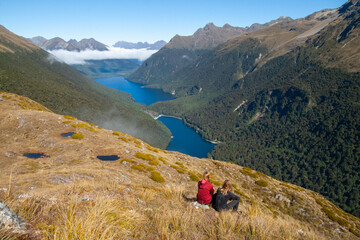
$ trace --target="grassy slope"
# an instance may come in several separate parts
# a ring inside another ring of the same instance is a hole
[[[125,134],[102,129],[82,121],[48,112],[44,107],[26,98],[8,93],[1,93],[0,132],[0,152],[6,153],[0,155],[0,200],[8,205],[29,223],[34,235],[39,234],[44,239],[117,239],[122,238],[149,239],[207,239],[211,238],[230,239],[356,239],[360,236],[360,220],[338,208],[318,194],[294,185],[276,180],[261,173],[234,164],[206,159],[200,159],[174,152],[163,151]],[[245,214],[240,215],[227,212],[219,214],[212,209],[202,210],[193,208],[190,203],[196,195],[196,184],[204,170],[211,171],[211,181],[216,188],[226,179],[230,179],[233,184],[234,192],[241,196],[240,210]],[[30,152],[42,152],[50,157],[38,159],[29,159],[22,155]],[[112,162],[98,161],[96,155],[118,155],[120,159]],[[59,134],[71,131],[84,135],[82,139],[63,138]],[[0,235],[1,239],[11,239],[12,235],[6,235],[2,228]]]
[[[34,99],[57,113],[72,115],[107,128],[116,129],[131,134],[159,147],[165,148],[170,140],[170,132],[166,127],[143,112],[141,105],[134,103],[129,95],[103,86],[94,82],[65,64],[55,61],[43,50],[36,48],[30,50],[18,45],[16,41],[26,41],[9,32],[4,28],[1,32],[7,34],[11,37],[3,38],[0,45],[12,50],[12,52],[6,51],[0,52],[0,90],[17,93]],[[14,38],[10,41],[5,39]]]

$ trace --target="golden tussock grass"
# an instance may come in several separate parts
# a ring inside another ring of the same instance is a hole
[[[121,186],[113,181],[103,179],[92,181],[81,181],[65,187],[64,194],[58,195],[55,200],[33,197],[23,200],[16,198],[17,194],[12,194],[8,199],[0,194],[0,200],[4,202],[40,232],[42,239],[77,239],[81,240],[96,239],[326,239],[309,226],[290,217],[275,217],[265,211],[256,203],[244,205],[240,204],[241,215],[231,212],[223,212],[219,213],[212,209],[206,210],[193,208],[188,200],[183,196],[187,193],[184,185],[168,184],[157,187],[144,187],[137,184],[133,185]],[[89,199],[82,199],[85,194]]]
[[[25,111],[20,109],[30,123],[17,132],[18,121],[11,112],[6,119],[14,126],[10,130],[2,128],[9,135],[16,134],[17,140],[0,135],[2,142],[0,158],[0,201],[5,203],[27,222],[44,239],[233,239],[356,239],[359,227],[359,220],[342,211],[319,195],[296,186],[277,181],[258,172],[232,164],[204,159],[193,158],[174,152],[168,152],[150,147],[145,143],[130,136],[122,133],[100,129],[94,125],[78,120],[58,117],[46,112]],[[196,197],[197,183],[202,177],[203,171],[210,171],[213,185],[221,185],[225,179],[229,179],[233,185],[233,191],[241,197],[240,209],[244,214],[228,212],[217,213],[214,209],[205,210],[194,208],[191,202]],[[78,132],[86,136],[81,140],[73,140],[59,137],[59,133],[68,132],[70,124],[75,124]],[[28,159],[23,156],[24,150],[34,152],[46,152],[50,157],[39,159]],[[99,161],[96,156],[108,153],[119,155],[121,161]],[[0,230],[0,239],[11,239],[10,236]],[[10,111],[16,102],[5,100],[0,104],[8,103]],[[39,117],[47,120],[50,127],[39,122]],[[72,122],[67,126],[60,123],[64,120]],[[262,188],[260,180],[269,184]],[[275,198],[279,193],[285,200]],[[95,133],[86,128],[96,129]],[[135,146],[141,147],[141,153]],[[125,140],[113,141],[118,138]]]

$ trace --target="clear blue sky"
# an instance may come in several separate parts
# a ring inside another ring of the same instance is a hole
[[[244,0],[124,0],[39,0],[0,0],[0,24],[17,34],[26,37],[42,36],[47,38],[60,37],[66,40],[73,38],[79,40],[92,37],[101,42],[111,45],[120,40],[133,41],[131,42],[144,41],[153,42],[157,40],[169,41],[175,34],[184,35],[191,35],[199,28],[211,22],[218,26],[223,26],[226,22],[233,26],[245,27],[255,23],[264,23],[282,16],[289,16],[295,19],[304,17],[314,12],[327,8],[338,8],[347,0],[261,0],[254,1]]]

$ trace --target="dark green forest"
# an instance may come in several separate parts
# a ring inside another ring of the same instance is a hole
[[[360,73],[351,74],[337,69],[325,68],[309,59],[311,52],[301,51],[296,54],[291,54],[271,60],[262,68],[248,75],[229,92],[213,100],[208,107],[185,115],[185,122],[200,130],[204,138],[218,140],[223,143],[217,145],[209,157],[226,161],[230,161],[257,170],[281,180],[290,182],[316,191],[324,195],[345,210],[360,217],[359,207],[360,197],[359,189],[360,183]],[[241,107],[237,108],[241,103],[245,103]]]

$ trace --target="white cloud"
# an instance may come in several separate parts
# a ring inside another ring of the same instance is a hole
[[[85,60],[92,60],[115,59],[137,59],[141,61],[145,60],[153,54],[159,50],[136,49],[125,49],[121,48],[109,47],[109,51],[88,50],[77,52],[76,51],[58,50],[48,51],[57,58],[68,64],[85,64]]]

